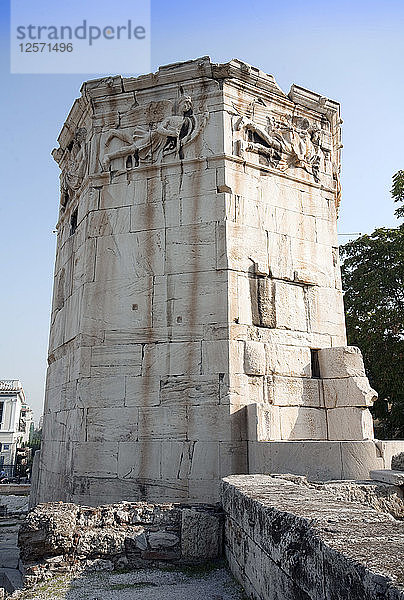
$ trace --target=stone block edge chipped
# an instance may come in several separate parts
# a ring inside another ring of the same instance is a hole
[[[305,478],[288,475],[273,477],[262,475],[249,476],[231,476],[222,481],[221,497],[225,513],[226,556],[234,576],[253,597],[261,600],[272,597],[309,598],[318,600],[325,597],[346,598],[351,597],[374,598],[378,595],[394,600],[402,600],[404,587],[401,552],[404,535],[402,523],[388,514],[370,507],[366,501],[359,503],[357,498],[350,502],[349,490],[344,490],[348,482],[333,482],[322,486],[309,484]],[[380,541],[380,531],[393,541],[388,554]],[[363,482],[349,482],[351,486],[363,487]],[[242,538],[248,539],[248,544],[239,543]],[[349,556],[343,549],[350,545]],[[354,537],[356,544],[349,544]],[[345,528],[348,520],[351,528]],[[379,497],[376,489],[374,497]],[[339,515],[337,509],[339,505],[341,510]]]

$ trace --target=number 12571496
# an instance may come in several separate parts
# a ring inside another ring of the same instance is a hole
[[[73,47],[72,43],[47,43],[43,42],[39,43],[32,43],[28,42],[19,44],[20,52],[31,52],[35,53],[50,52],[73,52]]]

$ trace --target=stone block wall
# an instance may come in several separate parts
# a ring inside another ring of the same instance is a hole
[[[256,600],[351,600],[355,599],[380,600],[402,600],[404,596],[404,580],[402,570],[402,546],[404,539],[403,522],[380,510],[390,507],[402,511],[402,496],[397,488],[391,492],[363,489],[367,486],[344,485],[311,486],[302,478],[290,476],[283,479],[257,475],[225,478],[222,488],[222,499],[225,516],[225,552],[232,572],[244,588],[248,596]]]
[[[315,351],[318,358],[318,375],[312,378],[311,350],[307,348],[280,346],[270,346],[257,342],[245,342],[245,353],[248,371],[252,371],[263,380],[268,396],[247,406],[248,434],[250,442],[263,441],[298,441],[307,440],[352,441],[373,440],[373,421],[369,408],[377,397],[377,393],[371,388],[365,373],[362,357],[358,347],[345,347],[325,348]]]
[[[227,271],[220,266],[224,236],[219,226],[225,219],[225,194],[219,191],[223,147],[222,96],[219,81],[206,75],[212,68],[205,59],[178,68],[173,78],[169,68],[160,70],[158,78],[98,80],[84,84],[81,98],[77,101],[59,138],[60,148],[54,154],[61,167],[62,202],[59,223],[45,413],[38,500],[66,499],[89,504],[120,499],[208,500],[218,496],[218,481],[224,474],[246,471],[246,442],[226,391],[225,376],[228,372],[228,346]],[[143,148],[127,150],[136,135],[142,140]]]
[[[366,379],[360,354],[356,349],[347,350],[336,225],[339,200],[339,167],[341,139],[339,104],[293,85],[287,98],[263,83],[257,70],[251,67],[248,75],[258,78],[260,90],[246,76],[224,81],[224,96],[228,114],[224,120],[226,156],[224,171],[224,185],[228,196],[226,231],[227,246],[226,263],[229,270],[230,372],[230,384],[237,402],[246,407],[249,441],[290,440],[352,440],[373,439],[373,424],[368,408],[376,396]],[[360,364],[361,380],[354,379],[347,365],[352,354]],[[340,364],[340,372],[330,375],[334,361]]]

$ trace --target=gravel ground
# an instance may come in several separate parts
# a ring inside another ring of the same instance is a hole
[[[32,590],[23,592],[11,597],[21,600],[245,600],[245,595],[225,567],[208,569],[194,568],[187,568],[179,570],[144,569],[125,573],[111,573],[105,572],[82,576],[72,580],[67,578],[59,577],[38,586]]]

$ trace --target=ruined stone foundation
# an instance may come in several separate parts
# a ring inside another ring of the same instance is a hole
[[[371,468],[381,467],[382,453],[374,444],[372,422],[368,407],[376,397],[366,377],[360,352],[346,343],[335,218],[340,198],[340,111],[338,103],[294,85],[287,96],[271,76],[238,60],[218,65],[205,58],[160,68],[157,73],[134,78],[113,77],[85,82],[61,132],[53,155],[61,169],[61,194],[43,434],[34,502],[60,500],[92,505],[123,500],[210,502],[217,500],[219,480],[226,475],[283,469],[291,456],[296,471],[309,476],[318,469],[350,477],[349,464],[357,465],[360,452],[370,456]]]

